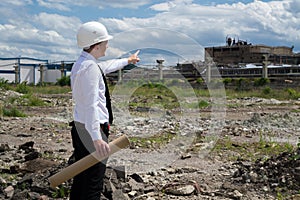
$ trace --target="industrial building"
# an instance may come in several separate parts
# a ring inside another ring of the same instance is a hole
[[[250,63],[255,64],[262,65],[264,61],[268,61],[274,65],[282,65],[286,64],[291,65],[300,65],[300,53],[294,53],[293,50],[294,47],[278,46],[273,47],[265,45],[254,45],[245,41],[229,37],[226,37],[226,45],[222,46],[212,47],[205,47],[205,61],[212,61],[219,67],[236,67],[243,66]]]

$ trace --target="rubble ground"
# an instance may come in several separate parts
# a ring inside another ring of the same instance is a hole
[[[218,127],[217,134],[214,138],[210,135],[211,115],[210,108],[203,108],[199,110],[190,109],[185,111],[188,115],[181,116],[179,111],[166,111],[158,106],[153,109],[143,109],[139,108],[131,111],[130,116],[123,115],[122,110],[115,110],[116,121],[111,130],[110,141],[125,133],[131,140],[131,146],[110,157],[105,182],[104,199],[134,199],[138,200],[171,199],[207,199],[214,200],[245,199],[249,200],[264,199],[300,199],[300,130],[299,126],[300,108],[300,102],[296,100],[284,101],[255,98],[228,99],[228,106],[223,124]],[[49,106],[18,106],[28,117],[2,117],[0,125],[0,199],[68,199],[71,180],[66,181],[55,190],[49,187],[48,178],[68,165],[68,160],[73,151],[68,123],[72,120],[72,103],[70,94],[62,95],[40,95]],[[115,103],[122,100],[114,99]]]

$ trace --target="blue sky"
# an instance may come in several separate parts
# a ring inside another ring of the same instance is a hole
[[[141,49],[141,56],[145,63],[151,63],[158,59],[175,59],[170,55],[176,55],[176,62],[196,61],[203,59],[203,47],[224,45],[226,36],[233,37],[247,41],[253,44],[264,44],[272,46],[294,46],[294,52],[300,52],[300,0],[292,0],[273,1],[245,0],[240,1],[232,0],[217,0],[213,1],[205,0],[171,0],[167,1],[161,0],[112,0],[108,1],[90,0],[12,0],[0,2],[0,57],[11,57],[24,56],[51,60],[49,61],[75,60],[81,51],[76,45],[76,32],[81,23],[93,20],[103,23],[114,37],[110,42],[106,58],[122,57],[137,49]],[[151,49],[163,50],[159,52],[170,52],[163,54],[154,54]]]

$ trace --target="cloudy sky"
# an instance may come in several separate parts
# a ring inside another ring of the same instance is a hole
[[[146,64],[159,58],[166,59],[173,56],[180,62],[203,59],[203,47],[224,45],[226,36],[248,41],[253,44],[264,44],[274,46],[294,46],[294,52],[300,52],[300,0],[283,0],[279,1],[261,0],[216,0],[212,1],[208,0],[111,0],[104,1],[96,0],[6,0],[0,2],[0,57],[14,57],[23,56],[50,60],[48,61],[75,60],[81,51],[76,44],[76,33],[80,24],[89,21],[98,21],[104,24],[114,37],[110,42],[106,58],[110,58],[126,56],[129,52],[133,52],[137,49],[141,49],[141,57],[144,56]]]

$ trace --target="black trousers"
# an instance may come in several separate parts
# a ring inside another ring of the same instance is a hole
[[[79,174],[73,178],[73,182],[70,195],[70,200],[99,200],[101,196],[101,193],[103,189],[103,180],[105,175],[107,159],[98,163]],[[75,162],[95,151],[94,145],[92,139],[82,123],[76,122],[71,123],[72,127],[71,132],[74,151],[73,155],[75,158]],[[109,130],[108,125],[101,125],[102,133],[102,138],[108,143]]]

